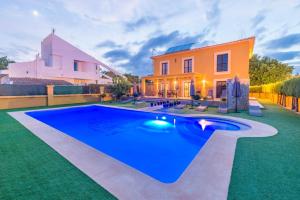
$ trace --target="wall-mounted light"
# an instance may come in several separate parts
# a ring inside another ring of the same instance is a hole
[[[206,80],[204,78],[202,81],[203,86],[204,85],[206,84]]]

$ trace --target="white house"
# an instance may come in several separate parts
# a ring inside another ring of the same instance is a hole
[[[73,84],[108,84],[112,82],[111,78],[100,73],[103,68],[112,72],[120,76],[120,74],[110,67],[98,60],[77,48],[72,45],[56,35],[55,35],[54,31],[44,39],[41,43],[41,56],[37,55],[35,60],[27,62],[21,62],[13,63],[9,64],[8,69],[8,74],[10,79],[17,78],[44,79],[61,80],[69,82]]]

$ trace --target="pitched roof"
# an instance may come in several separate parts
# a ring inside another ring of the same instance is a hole
[[[167,54],[176,53],[178,53],[182,51],[197,50],[197,49],[208,48],[212,47],[225,45],[242,42],[247,41],[251,42],[250,43],[250,54],[252,54],[254,43],[255,37],[248,37],[250,38],[246,38],[234,41],[227,42],[218,44],[206,45],[204,46],[203,44],[199,43],[190,43],[176,46],[168,48],[164,54],[157,55],[152,57],[152,58],[157,57],[163,56]]]
[[[45,79],[26,78],[10,78],[10,80],[14,83],[12,84],[25,85],[72,85],[71,83],[63,80],[59,80]]]

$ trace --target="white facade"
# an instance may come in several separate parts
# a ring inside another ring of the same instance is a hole
[[[32,78],[47,79],[64,80],[74,84],[89,84],[93,83],[102,84],[107,84],[112,82],[111,79],[106,78],[102,78],[100,71],[103,67],[119,75],[119,73],[115,71],[111,68],[67,42],[57,36],[53,33],[52,33],[44,39],[41,43],[41,56],[37,56],[34,61],[26,62],[13,63],[9,64],[8,69],[9,77],[16,78]]]

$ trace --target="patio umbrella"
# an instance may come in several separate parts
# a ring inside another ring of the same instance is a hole
[[[237,112],[237,101],[239,96],[240,98],[241,94],[241,90],[240,81],[238,77],[236,76],[235,76],[233,85],[233,89],[232,93],[233,97],[237,98],[236,99],[235,104],[235,112]]]
[[[191,80],[190,87],[190,94],[192,101],[192,108],[193,106],[193,97],[195,94],[195,89],[194,80]]]

